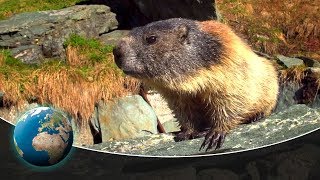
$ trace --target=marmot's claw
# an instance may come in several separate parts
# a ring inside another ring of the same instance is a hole
[[[220,132],[211,130],[206,134],[205,139],[200,147],[199,151],[207,145],[206,151],[215,147],[215,150],[220,148],[222,145],[225,139],[226,133],[224,132]]]
[[[174,138],[175,141],[181,141],[193,139],[204,137],[207,133],[207,131],[199,132],[195,132],[189,133],[181,131],[182,132],[178,132]]]
[[[254,116],[255,117],[249,118],[249,119],[247,123],[252,123],[260,120],[265,117],[264,113],[259,113]]]

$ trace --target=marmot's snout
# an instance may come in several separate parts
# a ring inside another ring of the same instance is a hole
[[[137,58],[137,56],[135,52],[132,48],[131,41],[130,37],[126,37],[121,40],[113,50],[114,59],[116,64],[125,74],[130,75],[134,77],[139,77],[139,75],[143,74],[144,70],[144,66],[143,65]]]
[[[124,55],[124,43],[125,43],[124,41],[120,41],[118,44],[113,50],[114,59],[116,64],[119,68],[122,68],[123,59]]]

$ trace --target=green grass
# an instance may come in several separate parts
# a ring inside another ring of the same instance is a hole
[[[71,34],[69,38],[65,41],[64,46],[65,47],[67,47],[69,45],[73,47],[78,47],[82,49],[87,49],[91,51],[92,50],[98,50],[102,53],[112,53],[114,46],[112,45],[108,45],[102,46],[100,42],[99,41],[95,39],[85,38],[77,34]]]
[[[100,44],[99,41],[98,41],[94,39],[87,39],[79,35],[75,34],[71,34],[69,38],[68,38],[64,44],[64,48],[65,47],[69,45],[74,47],[91,48],[91,49],[94,48],[100,48]]]
[[[75,63],[79,65],[94,65],[95,63],[99,63],[105,61],[106,59],[106,54],[108,54],[112,53],[114,46],[110,45],[102,45],[98,40],[94,39],[88,39],[83,37],[76,34],[72,34],[66,41],[64,44],[65,49],[69,46],[73,48],[75,48],[87,57],[87,59],[86,57],[87,62],[80,63]],[[82,59],[77,59],[77,57],[75,57],[76,62],[77,61],[81,60]],[[72,61],[71,64],[75,64]]]
[[[102,65],[109,68],[113,70],[119,70],[112,60],[111,54],[114,46],[110,45],[102,45],[98,40],[94,39],[85,38],[75,34],[73,34],[64,42],[64,47],[67,48],[68,46],[72,47],[71,51],[74,51],[74,55],[70,58],[76,58],[81,61],[71,62],[70,63],[71,59],[65,61],[50,59],[46,61],[39,65],[33,64],[26,64],[12,56],[9,50],[0,49],[0,58],[2,57],[0,64],[0,74],[8,76],[11,74],[19,74],[24,75],[29,74],[34,71],[46,69],[49,71],[58,71],[62,69],[72,69],[78,72],[82,75],[88,74],[92,74],[95,65]]]
[[[64,1],[58,0],[41,0],[43,1],[35,0],[0,0],[0,20],[5,19],[15,14],[23,12],[41,11],[46,10],[50,10],[59,9],[67,7],[74,5],[79,2],[84,1],[82,0],[62,0]]]

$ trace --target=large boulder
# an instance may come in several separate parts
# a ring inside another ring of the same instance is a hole
[[[151,134],[157,134],[157,117],[151,106],[146,102],[145,102],[141,96],[137,95],[130,96],[119,98],[107,103],[103,102],[97,104],[95,112],[91,121],[93,125],[96,130],[101,132],[102,141],[105,142],[112,140],[118,140],[135,138],[140,137]]]
[[[110,11],[110,8],[104,5],[96,5],[84,6],[79,5],[59,10],[44,11],[24,13],[18,14],[6,20],[0,21],[0,49],[10,49],[14,57],[20,59],[26,63],[38,63],[45,58],[56,58],[65,59],[65,50],[63,46],[64,42],[69,36],[69,35],[74,33],[89,38],[96,38],[118,27],[118,23],[116,19],[116,15]]]

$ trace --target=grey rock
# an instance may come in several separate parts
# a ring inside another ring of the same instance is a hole
[[[302,104],[301,104],[291,106],[284,110],[274,114],[265,119],[249,124],[242,125],[233,130],[228,134],[222,147],[220,150],[208,152],[206,153],[225,153],[237,151],[244,151],[255,148],[266,146],[288,140],[310,132],[320,128],[320,112],[319,108],[311,108]],[[170,134],[156,134],[152,135],[147,135],[143,137],[124,140],[107,142],[94,145],[88,147],[90,148],[103,151],[128,154],[158,156],[184,156],[205,154],[204,150],[199,151],[199,148],[204,138],[190,140],[178,142],[173,141],[174,136]]]
[[[39,104],[35,103],[30,103],[32,104],[25,103],[25,104],[18,108],[19,107],[14,106],[9,109],[5,108],[6,107],[1,107],[0,110],[0,117],[4,118],[5,119],[14,124],[17,122],[19,117],[25,112],[32,109],[40,106]],[[5,95],[4,93],[3,95]]]
[[[170,133],[168,132],[173,132],[180,131],[180,126],[178,122],[177,123],[176,119],[172,119],[172,120],[167,121],[163,123],[162,124],[165,130],[165,132]]]
[[[14,54],[14,57],[18,59],[22,59],[24,63],[31,64],[39,64],[44,57],[43,55],[41,46],[37,45],[27,45],[25,46],[20,46],[11,50],[12,54]]]
[[[11,49],[13,56],[18,58],[27,63],[39,63],[40,60],[44,58],[56,58],[65,59],[65,52],[63,44],[70,34],[74,33],[89,38],[96,38],[117,28],[118,24],[115,14],[111,12],[109,7],[102,5],[95,5],[85,6],[77,5],[65,9],[57,10],[34,12],[24,13],[18,14],[6,20],[0,21],[0,48],[7,48]]]
[[[300,59],[303,60],[304,64],[309,67],[318,67],[319,69],[320,65],[320,62],[317,61],[309,58],[308,57],[298,56],[299,57],[295,57]]]
[[[304,64],[303,60],[302,60],[298,58],[294,58],[288,57],[282,55],[278,55],[276,56],[278,60],[278,61],[286,67],[289,68],[295,66],[304,65]]]
[[[110,32],[111,33],[104,34],[99,37],[99,40],[104,44],[112,45],[116,45],[121,38],[125,36],[129,33],[129,30],[117,30]]]
[[[155,134],[157,133],[157,120],[156,115],[152,108],[144,101],[142,97],[137,95],[130,96],[117,99],[116,98],[113,102],[107,103],[100,102],[98,106],[97,105],[98,110],[95,116],[99,119],[99,123],[101,128],[102,137],[102,141],[105,142],[111,140],[116,140],[132,138],[144,136],[144,135]]]
[[[306,67],[303,69],[299,69],[305,74],[303,78],[302,78],[300,82],[295,80],[291,81],[287,81],[286,83],[281,84],[280,90],[277,103],[277,107],[275,108],[275,112],[277,112],[287,108],[288,107],[295,104],[306,104],[310,107],[320,107],[320,97],[318,94],[318,82],[320,75],[320,68],[314,67]]]
[[[101,133],[101,129],[99,115],[99,105],[98,102],[95,106],[93,115],[92,116],[90,119],[90,124],[91,122],[92,127],[94,130],[95,131],[99,133]]]

